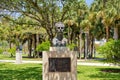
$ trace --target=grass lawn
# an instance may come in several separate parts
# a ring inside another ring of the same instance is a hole
[[[0,60],[15,60],[15,58],[12,58],[8,55],[4,54],[0,54]]]
[[[21,64],[19,65],[11,63],[0,63],[0,80],[42,80],[42,65],[40,64]],[[78,73],[77,76],[78,80],[120,80],[120,73],[115,73],[103,72],[100,70],[109,69],[113,69],[117,71],[120,70],[120,66],[119,68],[117,67],[101,67],[85,66],[78,66],[77,73]]]
[[[104,63],[106,61],[102,60],[100,59],[102,58],[98,58],[94,59],[86,59],[88,60],[81,59],[79,60],[78,58],[78,62],[86,62],[99,63]],[[10,57],[10,55],[4,54],[0,54],[0,60],[15,60],[15,55],[14,57]],[[22,54],[22,60],[28,60],[35,61],[33,60],[37,61],[35,60],[39,61],[43,59],[41,58],[29,58],[28,59],[27,54]]]
[[[15,60],[15,55],[14,57],[10,57],[10,55],[6,54],[0,54],[0,60]],[[41,60],[43,59],[40,58],[29,58],[28,59],[27,54],[22,54],[22,60],[38,60],[36,61]]]

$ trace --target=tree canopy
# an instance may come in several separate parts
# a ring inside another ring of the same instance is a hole
[[[23,44],[28,41],[30,47],[29,48],[29,53],[31,54],[32,49],[34,46],[34,50],[36,50],[36,47],[43,42],[47,40],[49,40],[52,46],[52,39],[56,36],[55,23],[58,22],[62,22],[66,25],[65,30],[64,37],[68,38],[68,42],[69,44],[73,44],[73,43],[77,46],[79,51],[87,46],[87,56],[92,57],[94,51],[95,44],[94,46],[95,40],[96,39],[101,39],[105,38],[108,42],[110,38],[114,38],[116,40],[120,39],[120,14],[120,10],[119,6],[120,2],[119,0],[94,0],[92,4],[89,7],[86,3],[85,0],[1,0],[0,7],[0,22],[1,20],[0,27],[0,31],[1,35],[0,36],[0,40],[6,40],[10,43],[19,44]],[[86,39],[88,44],[86,46],[85,41]],[[39,51],[35,51],[36,54],[34,55],[37,55]],[[88,37],[86,38],[86,31]],[[84,42],[82,45],[80,42]]]

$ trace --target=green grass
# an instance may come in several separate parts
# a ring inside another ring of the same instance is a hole
[[[42,66],[39,64],[21,64],[21,65],[6,63],[0,63],[0,80],[42,80]]]
[[[42,65],[40,64],[21,64],[17,65],[19,64],[7,63],[0,63],[0,80],[42,80]],[[111,73],[103,72],[100,70],[105,69],[120,69],[120,67],[103,67],[87,66],[78,66],[77,71],[77,76],[78,80],[120,80],[120,73]]]
[[[12,57],[11,58],[9,54],[0,54],[0,60],[15,60],[15,56]],[[43,59],[39,58],[28,58],[26,54],[22,54],[22,60],[38,60],[36,61],[41,60]]]
[[[12,57],[11,59],[10,55],[6,54],[0,54],[0,60],[15,60],[15,57]]]
[[[77,68],[78,73],[77,78],[78,76],[78,80],[120,80],[120,73],[113,73],[103,72],[100,70],[107,69],[112,69],[110,68],[114,69],[117,69],[115,67],[103,67],[89,66],[78,66],[78,70]],[[120,69],[120,68],[117,68],[118,69]]]
[[[101,60],[98,58],[96,59],[89,59],[85,60],[83,59],[78,62],[88,62],[99,63],[103,63],[104,61],[105,60]],[[15,60],[15,55],[14,57],[10,57],[10,55],[8,54],[0,54],[0,60]],[[38,60],[36,61],[41,60],[43,59],[41,58],[29,58],[28,59],[27,54],[22,54],[22,60],[32,60],[30,61],[34,60],[32,61],[36,60],[34,61]]]
[[[95,59],[85,59],[87,60],[83,59],[78,59],[78,62],[91,63],[105,63],[107,61],[104,59],[97,58]]]

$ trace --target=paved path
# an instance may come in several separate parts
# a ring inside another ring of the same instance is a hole
[[[85,62],[77,62],[77,65],[81,65],[92,66],[113,66],[120,67],[120,66],[115,65],[111,64],[103,63],[97,63]],[[33,61],[23,60],[22,63],[38,63],[42,64],[42,61]],[[17,61],[13,60],[0,60],[0,62],[10,62],[15,63]]]

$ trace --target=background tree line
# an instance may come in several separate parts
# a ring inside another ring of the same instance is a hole
[[[0,16],[1,21],[0,28],[0,34],[1,32],[0,39],[2,40],[6,40],[9,44],[11,47],[11,44],[17,45],[16,46],[25,44],[26,42],[28,43],[29,57],[33,56],[34,57],[38,57],[39,53],[36,49],[38,45],[45,41],[50,41],[50,42],[52,46],[52,39],[56,36],[56,32],[54,24],[59,21],[64,22],[65,26],[65,31],[64,35],[68,40],[68,44],[75,47],[79,52],[79,56],[78,56],[80,59],[81,55],[80,55],[83,51],[84,55],[84,58],[93,58],[93,55],[95,51],[95,39],[99,40],[105,38],[107,42],[111,38],[115,39],[116,40],[120,39],[120,27],[119,29],[120,23],[120,7],[119,9],[120,1],[118,0],[94,0],[90,7],[88,6],[85,1],[86,0],[6,0],[1,0],[0,7],[0,11],[1,18]],[[32,48],[34,48],[34,54],[32,54]]]

